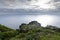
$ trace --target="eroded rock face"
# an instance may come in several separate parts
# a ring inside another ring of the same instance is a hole
[[[41,27],[41,24],[36,21],[32,21],[27,24],[25,24],[25,23],[20,25],[20,29],[23,30],[29,30],[35,28]]]
[[[36,21],[31,21],[28,25],[32,27],[41,27],[41,24]]]

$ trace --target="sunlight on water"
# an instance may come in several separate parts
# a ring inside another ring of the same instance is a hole
[[[36,20],[40,23],[41,23],[42,26],[44,26],[52,24],[54,22],[55,18],[54,16],[46,15],[40,15],[42,16],[38,16]]]
[[[55,26],[60,26],[60,17],[59,19],[60,16],[54,15],[4,15],[0,16],[0,24],[3,24],[11,28],[15,28],[14,29],[19,27],[16,26],[18,26],[22,23],[29,23],[31,21],[39,21],[37,22],[41,23],[42,26],[51,25],[55,25],[53,26],[57,25]]]

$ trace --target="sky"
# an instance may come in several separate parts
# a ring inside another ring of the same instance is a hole
[[[30,21],[35,20],[36,20],[43,24],[43,27],[46,23],[46,26],[48,22],[48,24],[52,24],[56,26],[56,24],[59,28],[60,24],[60,20],[59,22],[60,18],[59,19],[60,15],[60,0],[0,0],[0,24],[3,24],[7,26],[10,26],[11,28],[15,28],[20,24],[24,22],[27,23]],[[21,14],[22,14],[22,15],[21,16]],[[32,17],[32,15],[33,15],[33,16]],[[38,16],[37,17],[37,15],[38,15]],[[40,16],[39,17],[39,15],[40,15]],[[49,16],[46,16],[47,15]],[[53,16],[52,17],[52,15],[53,15]],[[18,21],[18,19],[19,19],[19,20]],[[31,20],[31,19],[32,19],[33,20]],[[15,20],[15,21],[14,22],[14,20]],[[45,21],[46,20],[48,21]],[[20,22],[19,23],[19,21],[20,21]],[[13,26],[14,26],[15,27],[13,27]]]
[[[7,8],[18,9],[16,8],[20,9],[18,8],[23,9],[41,9],[39,10],[46,9],[55,9],[60,7],[60,0],[0,0],[0,8]]]
[[[9,12],[22,12],[20,11],[25,12],[33,12],[46,13],[56,13],[56,11],[59,15],[60,11],[60,0],[0,0],[0,12],[4,12],[2,13]]]

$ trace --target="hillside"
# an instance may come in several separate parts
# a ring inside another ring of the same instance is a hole
[[[42,27],[40,23],[38,23],[37,21],[31,21],[31,22],[29,22],[28,24],[23,23],[19,26],[19,29],[14,30],[14,29],[11,29],[4,26],[4,27],[3,27],[3,25],[0,25],[0,40],[60,40],[60,28],[57,28],[56,26],[49,25],[45,27]],[[3,28],[2,27],[3,27]],[[4,28],[4,29],[3,29]],[[3,30],[3,31],[2,30]],[[5,30],[5,31],[4,31]]]
[[[0,24],[0,40],[8,40],[13,37],[17,35],[18,33],[16,30],[12,29]]]

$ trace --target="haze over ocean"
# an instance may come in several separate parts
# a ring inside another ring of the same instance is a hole
[[[5,14],[7,15],[1,15],[0,18],[0,24],[2,24],[14,29],[18,28],[18,26],[22,23],[29,23],[31,21],[39,21],[37,22],[41,23],[42,26],[51,25],[55,26],[60,27],[60,15],[46,15],[48,14],[42,15],[22,15],[16,14],[18,15],[11,15],[13,14],[9,15]]]

